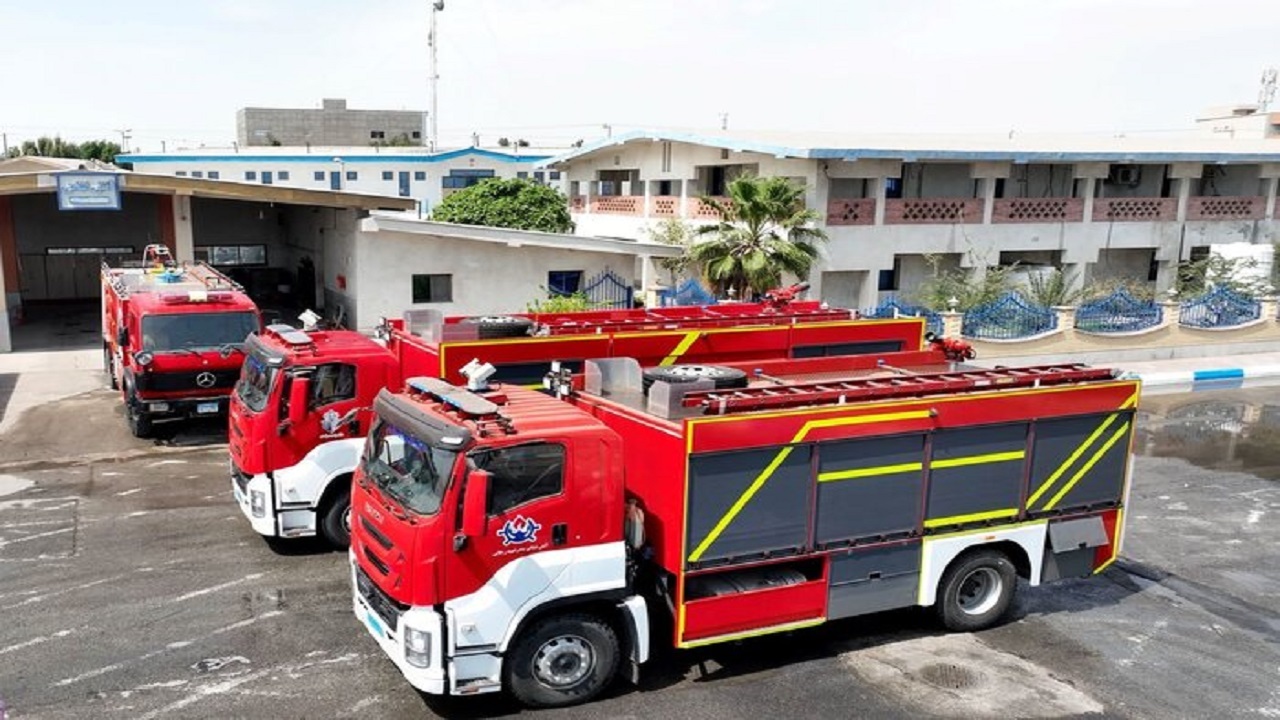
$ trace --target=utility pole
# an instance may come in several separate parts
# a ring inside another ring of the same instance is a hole
[[[0,133],[0,142],[3,146],[3,153],[0,157],[0,159],[8,157],[7,133]]]
[[[729,113],[723,111],[720,115],[720,130],[728,130],[728,125]]]
[[[429,72],[430,106],[428,117],[428,142],[430,151],[435,152],[438,148],[438,124],[437,120],[438,94],[438,82],[439,78],[437,60],[437,13],[444,10],[444,0],[433,0],[431,7],[429,36],[430,62]]]
[[[132,129],[119,129],[115,131],[120,134],[122,140],[121,147],[122,152],[127,153],[130,151],[129,146],[129,141],[131,138]]]

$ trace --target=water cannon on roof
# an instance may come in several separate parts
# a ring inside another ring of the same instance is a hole
[[[497,372],[495,366],[490,363],[482,363],[477,359],[473,359],[460,369],[460,373],[467,378],[466,388],[473,392],[483,392],[489,390],[488,379]]]
[[[797,299],[799,295],[810,288],[810,283],[806,282],[801,282],[782,288],[776,288],[765,293],[764,298],[765,303],[775,309],[780,309],[784,308]]]
[[[313,330],[317,329],[318,324],[322,317],[311,309],[307,309],[298,315],[298,320],[302,322],[302,330]]]

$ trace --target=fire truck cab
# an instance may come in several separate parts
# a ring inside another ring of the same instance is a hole
[[[351,480],[372,415],[373,398],[381,388],[402,390],[404,378],[422,374],[465,383],[461,369],[477,357],[484,357],[496,368],[492,380],[519,385],[538,385],[556,358],[564,358],[564,367],[580,369],[587,358],[626,355],[651,367],[650,377],[690,379],[713,361],[897,352],[922,348],[925,322],[917,318],[858,320],[852,311],[829,308],[808,300],[783,304],[740,303],[717,306],[484,317],[444,317],[415,311],[404,320],[385,321],[373,339],[352,331],[302,331],[283,326],[271,327],[249,341],[241,377],[232,396],[228,430],[233,495],[254,530],[271,539],[319,535],[341,549],[349,544],[348,518]]]
[[[261,326],[258,309],[240,286],[224,275],[206,264],[176,264],[163,244],[147,246],[141,266],[124,268],[102,267],[102,327],[104,366],[112,388],[121,391],[131,432],[137,437],[149,437],[155,421],[225,413],[231,388],[238,377],[244,339]]]
[[[464,388],[433,378],[411,378],[404,393],[382,392],[354,485],[351,554],[354,614],[413,686],[427,693],[460,695],[507,690],[529,706],[562,706],[591,699],[622,673],[634,678],[657,644],[689,648],[816,626],[826,621],[914,605],[932,607],[945,628],[968,632],[998,623],[1010,605],[1019,577],[1032,584],[1097,573],[1114,561],[1120,548],[1137,382],[1081,365],[950,370],[942,350],[911,367],[886,365],[868,357],[753,363],[748,387],[716,388],[710,380],[643,387],[639,365],[625,358],[589,361],[583,375],[552,373],[545,392],[516,387],[485,388],[483,369]]]

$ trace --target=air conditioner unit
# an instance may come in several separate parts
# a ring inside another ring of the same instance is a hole
[[[1123,165],[1111,165],[1109,175],[1108,182],[1113,184],[1122,185],[1133,187],[1138,185],[1141,180],[1141,167],[1137,165],[1125,164]]]

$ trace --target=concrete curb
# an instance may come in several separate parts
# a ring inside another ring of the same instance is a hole
[[[1145,386],[1184,385],[1216,381],[1254,379],[1269,377],[1280,377],[1280,365],[1259,365],[1261,366],[1243,367],[1213,368],[1209,369],[1159,372],[1135,372],[1131,374],[1141,379]]]

